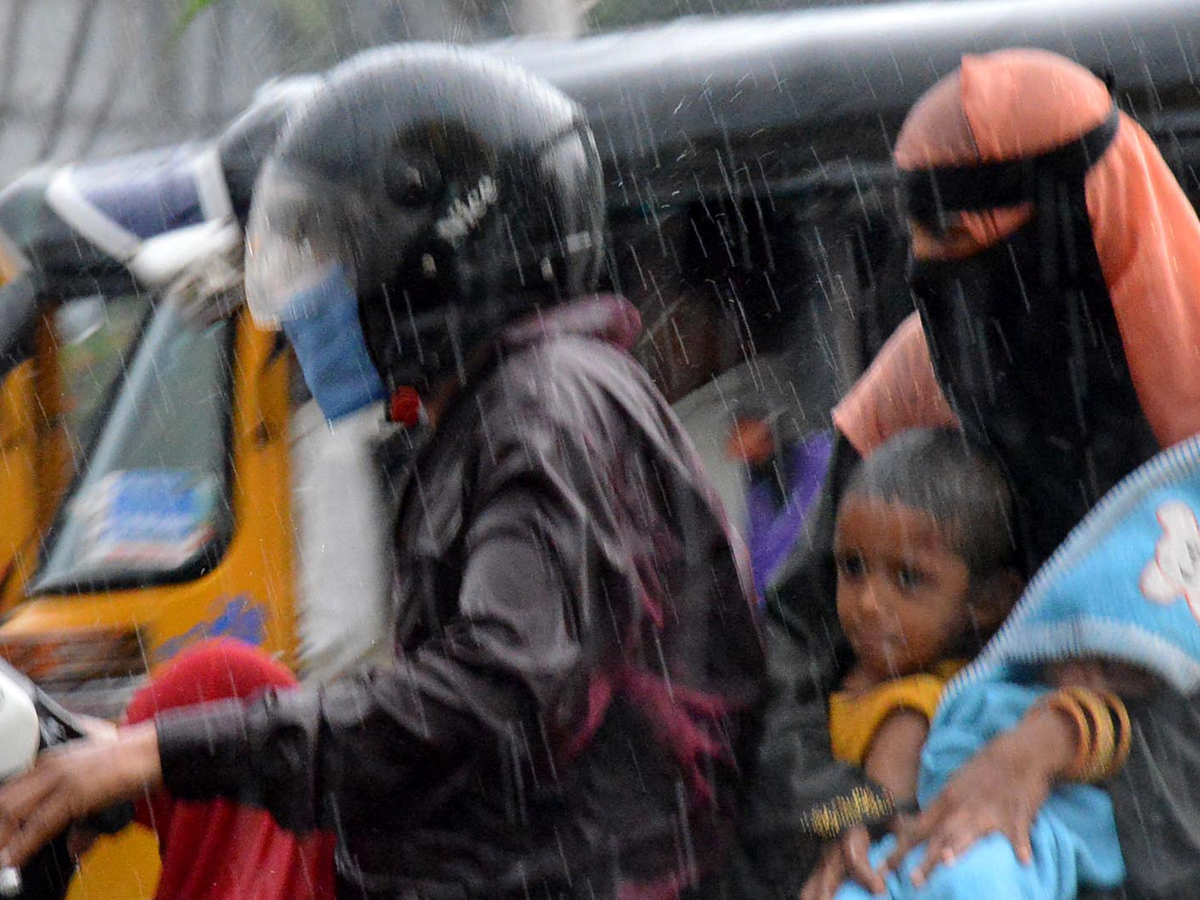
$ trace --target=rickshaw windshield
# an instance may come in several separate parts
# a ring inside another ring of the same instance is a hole
[[[61,377],[62,419],[70,456],[71,476],[80,470],[103,422],[107,404],[130,361],[130,356],[149,318],[151,296],[137,292],[115,296],[99,294],[63,299],[53,314],[54,348]]]
[[[76,481],[62,507],[41,568],[31,589],[35,593],[110,589],[186,580],[207,572],[218,549],[232,530],[232,514],[228,500],[232,322],[224,320],[204,326],[186,320],[172,304],[158,307]]]

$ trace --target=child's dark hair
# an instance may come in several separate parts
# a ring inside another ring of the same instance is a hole
[[[929,513],[968,567],[972,576],[987,576],[1000,569],[1014,567],[1017,560],[1012,491],[1001,469],[991,458],[968,442],[962,433],[948,429],[910,429],[888,440],[854,468],[841,497],[855,495],[899,503]]]

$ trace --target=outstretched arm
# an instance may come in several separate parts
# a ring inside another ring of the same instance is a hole
[[[270,692],[248,704],[233,700],[166,714],[159,721],[121,728],[115,741],[82,741],[43,755],[30,773],[0,788],[0,847],[18,865],[75,819],[163,784],[178,799],[226,798],[267,809],[285,827],[299,831],[362,818],[378,821],[435,800],[439,773],[471,757],[480,746],[497,747],[512,739],[557,701],[578,660],[578,632],[569,625],[568,593],[542,542],[530,534],[530,500],[516,491],[503,495],[504,515],[481,517],[458,599],[460,613],[441,636],[391,668],[320,688]]]

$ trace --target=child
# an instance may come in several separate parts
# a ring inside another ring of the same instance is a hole
[[[1008,613],[1023,586],[1014,565],[1015,547],[1011,529],[1012,501],[1006,481],[996,465],[967,446],[961,433],[943,429],[914,429],[894,437],[858,465],[842,494],[835,528],[834,553],[838,571],[836,600],[839,618],[854,654],[854,663],[830,701],[830,731],[835,757],[860,766],[901,805],[915,801],[920,754],[945,682],[969,660]],[[829,846],[801,896],[805,899],[829,896],[850,872],[855,854],[865,855],[869,838],[860,825]]]
[[[1030,861],[1021,863],[1006,836],[992,832],[949,849],[946,843],[916,846],[876,883],[862,872],[887,860],[896,843],[889,835],[869,850],[844,838],[828,856],[848,860],[865,887],[899,900],[971,900],[985,896],[994,900],[1070,900],[1086,888],[1117,888],[1125,879],[1125,863],[1108,792],[1100,787],[1122,770],[1134,734],[1121,697],[1142,698],[1168,692],[1186,703],[1200,688],[1200,438],[1192,438],[1150,460],[1109,492],[1036,575],[1005,624],[973,663],[947,687],[921,753],[916,799],[923,807],[936,799],[953,775],[994,737],[1005,732],[1039,703],[1061,713],[1074,732],[1074,758],[1059,771],[1056,786],[1031,818],[1028,834]],[[1155,841],[1176,842],[1185,837],[1186,822],[1157,818]],[[838,900],[870,897],[862,885],[846,882],[835,892]],[[833,890],[823,881],[808,891],[811,898],[828,897]],[[1193,884],[1182,893],[1169,891],[1162,896],[1191,896]]]

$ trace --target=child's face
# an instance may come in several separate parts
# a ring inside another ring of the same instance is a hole
[[[933,516],[922,510],[865,496],[849,495],[841,501],[835,534],[834,551],[838,569],[837,604],[839,618],[858,662],[878,681],[920,672],[945,659],[969,632],[971,622],[967,599],[971,576],[967,565],[949,543]]]

